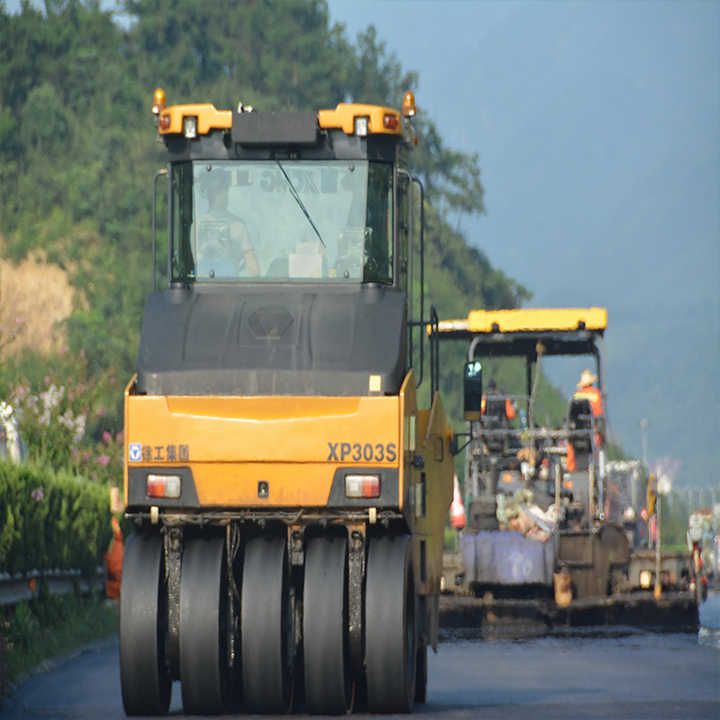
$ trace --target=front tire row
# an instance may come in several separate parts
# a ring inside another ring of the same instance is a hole
[[[186,535],[182,556],[179,605],[179,661],[174,678],[169,660],[168,585],[162,533],[141,531],[128,540],[124,561],[120,608],[120,658],[123,705],[128,715],[165,715],[170,709],[172,680],[180,680],[183,709],[186,714],[220,714],[238,711],[283,714],[299,708],[314,714],[347,714],[358,704],[375,713],[410,713],[415,703],[425,703],[427,676],[427,649],[420,632],[422,603],[415,591],[410,536],[403,534],[368,537],[364,597],[364,670],[354,674],[348,634],[348,544],[346,534],[318,533],[307,536],[304,551],[304,570],[290,565],[286,536],[282,531],[251,536],[229,557],[224,533],[206,531]]]

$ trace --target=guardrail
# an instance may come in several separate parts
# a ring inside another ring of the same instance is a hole
[[[103,585],[105,581],[105,571],[99,567],[94,575],[88,578],[83,576],[79,570],[62,571],[58,570],[41,572],[36,570],[23,576],[11,576],[6,573],[0,573],[0,606],[14,605],[37,597],[39,593],[41,580],[47,584],[48,591],[52,595],[66,594],[78,590],[82,592],[88,592]]]

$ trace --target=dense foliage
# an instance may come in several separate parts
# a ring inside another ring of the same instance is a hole
[[[17,260],[38,247],[66,270],[76,291],[75,309],[66,323],[68,358],[82,358],[83,371],[103,388],[90,414],[105,406],[110,427],[94,424],[84,439],[92,445],[101,442],[102,432],[121,430],[121,394],[116,384],[134,371],[143,300],[151,285],[149,238],[152,175],[166,160],[156,140],[148,109],[154,88],[162,85],[170,103],[209,101],[222,108],[233,107],[240,99],[263,109],[334,107],[338,101],[353,100],[399,106],[404,90],[416,88],[417,78],[385,46],[372,26],[351,41],[341,25],[331,25],[324,0],[267,0],[226,5],[187,0],[125,0],[121,24],[95,1],[47,0],[42,11],[26,2],[15,16],[0,8],[0,186],[0,239],[3,254]],[[464,316],[470,308],[516,307],[530,296],[525,289],[499,271],[450,224],[449,215],[485,212],[478,158],[445,147],[440,129],[424,113],[419,95],[418,138],[413,164],[426,189],[426,291],[442,317]],[[59,358],[39,359],[27,355],[7,361],[0,376],[0,390],[6,397],[11,388],[28,382],[33,392],[45,391],[43,363],[53,366]],[[446,393],[446,405],[457,420],[459,378],[464,351],[459,344],[442,349],[441,387]],[[554,407],[554,420],[565,406],[544,382],[540,391]],[[507,378],[522,374],[510,369]]]
[[[89,574],[102,564],[102,557],[112,536],[108,491],[106,486],[87,482],[66,470],[54,471],[46,467],[29,463],[17,465],[2,461],[0,465],[0,571],[12,574],[23,573],[36,569],[79,569]]]

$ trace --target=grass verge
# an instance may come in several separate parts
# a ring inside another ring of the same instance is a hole
[[[117,632],[118,624],[118,611],[115,603],[107,602],[103,594],[96,592],[84,596],[78,593],[52,596],[41,590],[38,597],[28,602],[22,602],[13,607],[0,607],[0,703],[18,680],[45,661],[71,652],[92,641],[108,637]]]

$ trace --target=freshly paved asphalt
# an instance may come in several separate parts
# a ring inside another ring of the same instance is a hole
[[[720,594],[713,594],[700,611],[704,627],[699,634],[660,634],[620,629],[587,631],[583,633],[526,639],[465,639],[460,635],[449,637],[429,659],[428,703],[415,709],[417,714],[431,718],[531,719],[550,718],[709,719],[720,719]],[[0,713],[2,719],[41,718],[48,720],[71,718],[125,718],[120,694],[117,640],[91,647],[47,671],[36,674],[21,687]],[[179,686],[175,685],[171,715],[182,716]],[[377,716],[355,715],[360,718]]]

